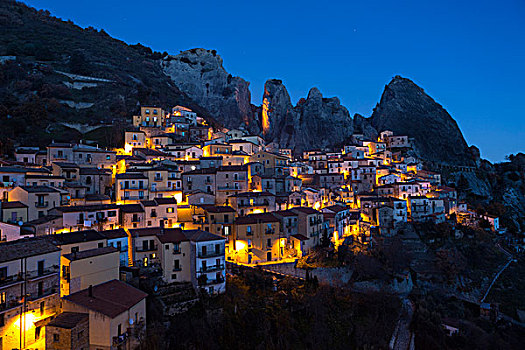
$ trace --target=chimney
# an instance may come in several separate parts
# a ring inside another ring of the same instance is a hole
[[[88,290],[88,296],[92,298],[94,297],[93,294],[93,290],[92,285],[89,285]]]

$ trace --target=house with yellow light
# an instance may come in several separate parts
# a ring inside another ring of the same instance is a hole
[[[125,144],[124,149],[124,154],[132,155],[132,148],[143,148],[147,147],[147,140],[145,132],[140,130],[136,130],[132,131],[125,131],[124,136],[124,140]]]
[[[143,174],[139,172],[132,172],[128,173],[116,174],[115,187],[116,198],[117,202],[132,203],[149,198],[149,182],[148,177]]]
[[[282,249],[285,244],[286,238],[280,236],[281,227],[280,226],[281,220],[269,212],[262,214],[254,214],[236,218],[235,220],[234,231],[232,239],[232,246],[236,250],[230,252],[229,258],[234,261],[244,263],[266,262],[278,260],[282,255]]]
[[[159,107],[141,107],[140,111],[140,115],[136,116],[133,116],[133,125],[136,127],[144,126],[147,127],[160,127],[166,125],[166,112]]]
[[[266,175],[283,175],[285,167],[287,166],[288,158],[282,155],[262,150],[252,155],[249,159],[249,162],[259,162],[264,165],[264,170]]]
[[[89,340],[90,348],[97,349],[127,349],[134,348],[139,344],[138,337],[144,337],[146,325],[146,300],[147,294],[117,279],[102,284],[96,285],[64,297],[62,303],[64,312],[84,313],[89,315]]]
[[[275,211],[276,207],[276,196],[269,192],[243,192],[228,196],[228,204],[237,211],[238,215],[242,216],[250,214],[264,213],[268,212]]]
[[[92,286],[107,282],[119,278],[119,250],[108,245],[107,247],[98,248],[77,252],[68,253],[61,256],[61,279],[60,283],[61,297],[69,295]]]
[[[58,312],[60,307],[60,249],[46,239],[40,238],[30,238],[0,244],[0,337],[2,349],[12,349],[43,348],[45,343],[44,334],[44,328]]]
[[[228,244],[228,239],[232,236],[234,220],[237,216],[237,212],[232,207],[228,206],[206,205],[200,205],[197,207],[201,210],[194,210],[193,218],[195,223],[199,229],[219,235],[227,239],[226,244]]]

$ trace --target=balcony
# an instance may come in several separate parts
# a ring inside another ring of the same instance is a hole
[[[26,278],[29,280],[56,274],[59,272],[59,267],[58,265],[55,265],[48,267],[41,270],[37,270],[29,271],[26,274]]]
[[[37,292],[31,293],[28,295],[28,299],[29,301],[33,301],[50,296],[57,293],[57,289],[53,287],[52,288],[48,288],[41,291],[42,292]]]
[[[150,191],[153,192],[167,192],[176,190],[176,188],[164,187],[152,187]]]
[[[121,196],[121,200],[123,201],[130,200],[141,200],[145,199],[145,196]]]
[[[19,307],[23,304],[18,300],[12,300],[1,303],[0,304],[0,311],[6,311],[15,308]]]
[[[177,266],[179,267],[175,267],[171,270],[174,272],[178,272],[182,271],[182,270],[181,266]]]
[[[200,278],[198,282],[199,285],[202,286],[217,284],[224,283],[225,281],[224,277],[221,276],[220,278],[210,279],[204,278]],[[201,275],[204,276],[206,275]]]
[[[198,252],[198,258],[208,258],[224,256],[225,252],[224,248],[219,250],[216,250],[203,252],[203,251]]]
[[[206,273],[214,272],[226,269],[224,264],[218,264],[220,265],[202,266],[197,272]]]
[[[66,206],[69,205],[69,201],[68,199],[64,199],[60,201],[60,203],[62,206]],[[77,197],[74,197],[74,199],[77,199]]]
[[[263,200],[265,201],[254,201],[253,203],[247,202],[242,202],[238,204],[238,207],[254,207],[267,206],[269,205],[269,201],[267,200]]]
[[[44,208],[48,207],[49,203],[48,201],[37,201],[39,202],[35,202],[35,207],[38,208]]]
[[[176,255],[181,254],[181,250],[180,247],[178,248],[175,249],[175,247],[172,251],[173,254]]]
[[[271,228],[273,229],[267,229],[269,228],[265,229],[265,234],[273,234],[275,233],[275,229]]]
[[[228,190],[233,191],[237,190],[238,191],[243,189],[237,187],[237,188],[229,186],[230,185],[226,185],[224,186],[217,186],[217,189],[220,190]]]
[[[150,252],[158,250],[156,245],[153,246],[141,247],[136,247],[135,251],[138,252]]]
[[[161,176],[155,176],[154,179],[154,181],[159,182],[163,181],[163,177]]]
[[[117,348],[125,345],[128,339],[128,337],[127,333],[121,335],[113,337],[112,340],[112,346]]]
[[[14,284],[23,282],[23,276],[21,272],[20,274],[16,275],[7,276],[7,277],[0,279],[0,288],[1,288]]]
[[[143,184],[142,186],[136,185],[122,186],[122,185],[120,186],[121,190],[146,190],[146,188]]]

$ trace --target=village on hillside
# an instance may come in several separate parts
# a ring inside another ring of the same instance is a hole
[[[239,129],[214,128],[189,108],[177,105],[168,111],[152,106],[142,106],[138,115],[132,117],[133,128],[124,131],[124,146],[118,149],[104,149],[87,140],[77,143],[51,143],[44,149],[20,146],[16,150],[14,159],[3,158],[0,162],[0,336],[4,349],[40,348],[81,349],[129,349],[142,341],[146,327],[146,293],[138,287],[148,285],[167,309],[176,294],[186,287],[196,295],[222,294],[226,291],[228,269],[296,263],[321,246],[335,251],[343,247],[359,251],[372,250],[379,240],[396,236],[409,223],[456,223],[484,228],[495,235],[504,231],[497,217],[481,214],[461,202],[453,185],[442,181],[441,174],[427,170],[422,161],[413,155],[411,138],[385,130],[374,141],[356,133],[340,150],[308,150],[299,154]]]

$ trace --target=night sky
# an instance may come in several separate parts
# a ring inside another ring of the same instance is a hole
[[[282,79],[295,103],[316,85],[326,97],[337,95],[350,112],[370,116],[372,109],[379,100],[385,84],[397,73],[413,80],[448,110],[458,123],[468,143],[479,146],[483,157],[493,161],[502,161],[505,155],[525,150],[525,1],[408,1],[220,1],[56,0],[25,0],[28,5],[47,9],[55,16],[73,21],[83,27],[90,26],[104,30],[112,36],[132,44],[139,42],[157,51],[167,51],[172,54],[195,47],[214,49],[223,57],[225,68],[234,75],[240,76],[251,83],[252,100],[255,105],[261,103],[264,82],[270,78]]]

